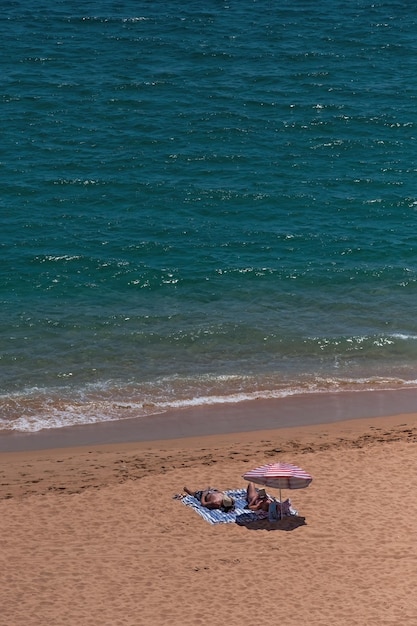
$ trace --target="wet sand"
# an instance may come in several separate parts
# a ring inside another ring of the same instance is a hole
[[[164,413],[141,418],[48,430],[32,433],[5,433],[0,431],[0,452],[27,450],[33,450],[90,445],[168,440],[190,437],[248,432],[331,423],[352,419],[382,416],[414,412],[417,408],[417,389],[403,389],[399,391],[376,391],[309,394],[269,400],[261,399],[233,404],[223,404],[203,406],[185,409],[171,410]]]

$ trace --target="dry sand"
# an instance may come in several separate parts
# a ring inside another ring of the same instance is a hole
[[[0,624],[10,626],[190,626],[220,624],[234,625],[265,623],[314,626],[417,625],[417,494],[417,414],[407,414],[294,428],[153,442],[127,443],[5,453],[0,458],[0,539],[1,543]],[[299,465],[314,476],[310,488],[286,493],[301,516],[273,524],[265,521],[246,528],[235,524],[211,525],[172,496],[186,484],[199,489],[209,484],[226,489],[246,486],[241,476],[247,469],[278,459]]]

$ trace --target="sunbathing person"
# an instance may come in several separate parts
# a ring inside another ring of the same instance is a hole
[[[186,487],[184,487],[184,491],[188,494],[196,498],[205,507],[209,509],[220,509],[225,512],[230,512],[234,507],[235,503],[233,498],[232,498],[224,492],[214,488],[209,487],[204,490],[193,491]]]
[[[247,508],[253,511],[258,511],[260,510],[268,512],[269,506],[275,500],[267,495],[264,489],[259,489],[259,490],[255,487],[254,483],[250,482],[247,488]]]

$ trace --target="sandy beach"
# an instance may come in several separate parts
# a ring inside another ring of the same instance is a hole
[[[414,591],[417,575],[417,501],[413,488],[417,473],[417,413],[410,412],[306,426],[151,441],[136,441],[3,452],[0,459],[1,623],[10,626],[146,626],[226,624],[269,622],[311,626],[416,625],[417,601]],[[173,496],[188,485],[199,489],[209,484],[226,489],[246,487],[242,476],[248,469],[277,460],[298,464],[314,476],[309,488],[285,493],[300,515],[273,524],[266,520],[243,526],[236,524],[211,525]]]

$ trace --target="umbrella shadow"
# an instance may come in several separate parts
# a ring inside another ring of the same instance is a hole
[[[246,528],[248,530],[264,530],[271,531],[275,530],[288,531],[292,531],[301,526],[307,525],[304,517],[294,515],[284,517],[282,520],[270,522],[267,518],[251,521],[239,520],[239,515],[236,519],[236,523],[241,526]]]

